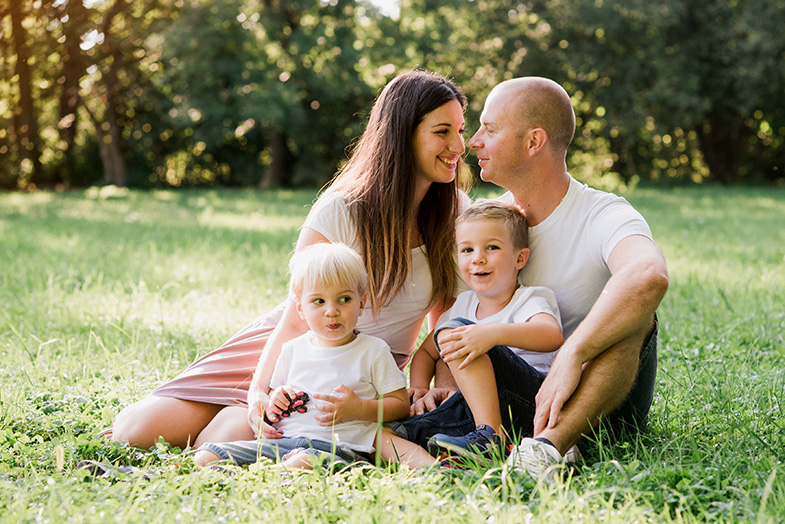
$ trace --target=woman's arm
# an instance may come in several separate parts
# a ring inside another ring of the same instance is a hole
[[[440,359],[433,338],[433,332],[431,332],[423,342],[413,356],[410,369],[410,389],[409,396],[412,403],[418,401],[430,388],[431,382],[434,377],[436,362]]]
[[[248,391],[248,422],[255,432],[258,428],[263,427],[263,407],[267,406],[270,380],[282,348],[283,344],[307,332],[308,328],[305,322],[296,311],[294,300],[289,298],[282,318],[271,334],[261,355]],[[325,236],[309,228],[303,228],[299,237],[295,250],[298,251],[310,245],[322,242],[329,242]]]

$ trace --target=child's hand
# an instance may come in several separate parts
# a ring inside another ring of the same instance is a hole
[[[281,417],[281,413],[289,407],[291,400],[296,397],[297,393],[293,388],[287,385],[282,385],[271,392],[266,413],[268,419],[273,422],[278,422]]]
[[[341,385],[334,390],[340,395],[335,395],[313,394],[314,397],[322,402],[316,404],[317,409],[325,413],[316,415],[315,418],[322,426],[328,427],[338,423],[344,422],[357,419],[357,415],[361,410],[363,400],[355,394],[353,390],[343,385]]]
[[[438,337],[441,358],[448,363],[459,363],[458,369],[463,369],[470,364],[473,360],[486,353],[495,345],[492,341],[494,334],[493,326],[472,324],[455,328],[450,330],[444,330]]]

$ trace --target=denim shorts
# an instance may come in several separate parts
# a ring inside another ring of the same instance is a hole
[[[293,438],[266,439],[239,441],[215,444],[210,442],[200,446],[199,450],[205,450],[214,454],[223,460],[230,460],[238,465],[245,465],[257,462],[259,458],[264,457],[279,462],[288,453],[295,450],[302,450],[316,457],[323,457],[326,465],[347,465],[357,462],[369,462],[369,455],[344,446],[321,440],[302,437]]]
[[[536,409],[535,397],[546,376],[532,367],[506,346],[495,346],[488,351],[494,370],[502,418],[503,431],[517,439],[532,435],[534,417]],[[438,433],[454,436],[465,435],[475,429],[475,422],[464,396],[458,391],[434,410],[423,414],[406,418],[388,425],[399,436],[426,448],[429,438]],[[613,431],[625,428],[643,428],[652,402],[657,366],[657,339],[658,325],[655,316],[655,325],[642,350],[637,377],[632,389],[621,405],[603,421],[603,426]],[[464,319],[452,319],[436,330],[435,337],[441,329],[448,329],[472,323]]]

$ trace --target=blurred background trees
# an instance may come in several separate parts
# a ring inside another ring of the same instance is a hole
[[[785,0],[679,0],[610,2],[601,0],[0,0],[0,188],[67,187],[104,183],[142,187],[213,185],[275,187],[324,185],[346,157],[346,149],[361,132],[372,103],[382,86],[399,72],[421,66],[452,77],[468,94],[467,133],[474,132],[485,96],[501,80],[524,75],[543,75],[560,82],[572,94],[579,125],[568,163],[577,177],[600,187],[634,183],[782,183],[785,177],[785,32],[781,31]]]

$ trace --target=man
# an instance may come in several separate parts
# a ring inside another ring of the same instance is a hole
[[[524,438],[510,456],[510,462],[537,477],[562,458],[585,435],[591,435],[601,422],[610,429],[644,425],[652,399],[656,366],[656,321],[655,312],[669,285],[664,257],[654,243],[646,221],[624,199],[586,187],[573,179],[566,170],[566,151],[574,135],[575,119],[569,97],[562,87],[546,78],[528,77],[506,81],[494,88],[486,100],[479,129],[468,144],[477,151],[482,178],[510,191],[500,199],[514,203],[526,214],[530,224],[531,258],[519,277],[522,283],[550,287],[557,295],[566,339],[541,386],[526,370],[510,369],[515,364],[503,360],[492,350],[488,353],[494,365],[502,410],[510,412],[509,428],[531,434],[533,438]],[[416,441],[427,440],[429,434],[451,432],[447,424],[462,420],[464,402],[458,393],[432,411],[403,422],[406,435]],[[434,389],[432,396],[415,407],[420,413],[446,397],[443,389]],[[460,343],[447,329],[439,335],[439,344]],[[522,403],[508,400],[522,396]],[[537,408],[532,414],[531,406],[534,399]]]

